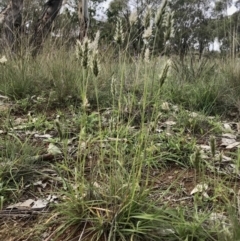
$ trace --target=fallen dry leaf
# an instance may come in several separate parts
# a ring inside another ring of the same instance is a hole
[[[54,155],[62,154],[61,150],[55,145],[51,143],[50,142],[48,149],[48,153]]]
[[[208,185],[206,184],[197,184],[191,192],[190,194],[192,195],[199,192],[202,193],[200,192],[204,192],[208,189]]]
[[[224,122],[223,126],[226,131],[232,131],[232,129],[230,125],[231,124],[225,123]]]
[[[232,144],[236,142],[236,140],[235,139],[223,138],[221,140],[221,146],[227,146]]]
[[[232,148],[236,147],[240,145],[240,142],[235,142],[231,144],[227,146],[226,145],[226,149],[234,149]]]
[[[34,200],[33,199],[29,199],[23,202],[20,202],[15,204],[9,205],[6,209],[6,210],[13,209],[31,209],[34,203]]]

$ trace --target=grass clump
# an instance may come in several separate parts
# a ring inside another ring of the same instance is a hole
[[[68,227],[77,225],[84,231],[85,240],[89,240],[88,235],[91,240],[126,240],[130,239],[135,240],[160,240],[157,233],[158,229],[166,225],[167,224],[160,219],[160,216],[163,211],[147,200],[149,199],[149,191],[140,187],[136,181],[131,180],[126,176],[124,180],[122,174],[123,170],[120,172],[114,172],[109,177],[105,174],[104,180],[96,182],[85,182],[84,187],[82,179],[77,185],[77,188],[71,188],[65,193],[67,201],[64,201],[59,207],[64,218],[64,228],[70,228]],[[73,185],[76,187],[76,183]]]
[[[49,207],[54,215],[44,223],[43,229],[54,230],[50,237],[56,240],[124,240],[216,240],[227,240],[230,234],[222,230],[222,223],[216,225],[210,218],[212,213],[223,213],[229,223],[228,230],[235,230],[235,226],[230,224],[228,209],[233,206],[234,212],[233,217],[237,216],[237,201],[228,193],[221,196],[226,182],[218,182],[227,173],[221,170],[223,164],[224,154],[217,138],[208,135],[222,135],[222,128],[218,120],[207,117],[206,114],[218,114],[223,117],[226,109],[234,105],[231,99],[238,91],[233,92],[233,86],[237,83],[238,72],[230,76],[227,68],[218,68],[222,63],[203,59],[199,62],[189,59],[185,62],[171,61],[164,57],[158,58],[154,56],[156,40],[152,31],[162,32],[166,41],[170,39],[173,15],[166,12],[167,1],[163,1],[152,26],[152,10],[148,9],[144,21],[144,30],[141,34],[143,47],[140,58],[132,57],[126,45],[127,38],[124,34],[121,20],[117,19],[117,28],[114,45],[119,47],[115,51],[111,47],[104,51],[98,44],[99,32],[93,41],[85,38],[83,42],[77,42],[75,49],[66,50],[44,49],[34,60],[30,58],[10,59],[0,67],[0,76],[3,80],[0,84],[0,93],[12,97],[8,104],[23,107],[1,116],[4,130],[0,132],[2,139],[0,143],[0,183],[1,209],[8,202],[12,200],[24,199],[25,184],[42,175],[44,167],[48,167],[53,175],[43,175],[43,179],[50,179],[47,188],[38,195],[56,194],[59,202]],[[234,189],[239,182],[232,177],[228,187]],[[203,190],[192,192],[199,182]],[[225,76],[229,76],[232,85],[226,85]],[[21,118],[28,110],[32,111],[25,120]],[[50,154],[51,159],[44,162],[43,157]],[[234,161],[238,164],[240,155],[236,154]],[[49,154],[49,145],[53,153]],[[163,18],[166,25],[162,26]],[[20,123],[15,123],[18,118]]]
[[[2,82],[1,80],[0,88],[1,92],[10,97],[14,99],[20,99],[25,98],[30,95],[30,96],[34,95],[38,93],[39,95],[39,88],[42,80],[41,75],[40,71],[39,73],[39,68],[33,62],[30,66],[29,64],[30,60],[26,58],[24,61],[24,59],[20,60],[13,60],[5,65],[0,65],[0,75]]]
[[[2,201],[5,205],[11,201],[15,201],[19,199],[24,191],[24,187],[33,177],[37,175],[36,168],[39,164],[33,161],[33,155],[37,156],[41,152],[41,148],[30,143],[30,139],[22,140],[14,134],[10,135],[0,141],[1,150],[0,151],[0,160],[1,164],[0,173],[0,177],[1,189],[0,194],[2,198]]]

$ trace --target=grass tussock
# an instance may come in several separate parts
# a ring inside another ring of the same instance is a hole
[[[173,57],[155,57],[152,46],[154,42],[149,12],[144,20],[143,49],[139,56],[132,56],[126,44],[127,38],[124,34],[121,21],[117,20],[117,27],[113,45],[106,49],[99,44],[99,32],[93,40],[86,39],[67,51],[63,46],[59,51],[49,42],[38,56],[33,58],[27,54],[21,57],[9,56],[0,65],[0,92],[5,98],[3,102],[5,109],[1,114],[0,145],[0,206],[2,210],[10,203],[31,197],[54,195],[58,196],[58,202],[48,206],[51,213],[44,225],[31,229],[32,240],[38,240],[41,230],[50,230],[52,240],[102,240],[107,241],[174,240],[238,240],[238,201],[239,152],[220,143],[223,132],[235,132],[231,127],[232,123],[223,125],[221,118],[239,115],[239,90],[238,86],[239,68],[232,63],[227,65],[219,60],[204,59],[197,61],[190,57],[184,62],[179,62]],[[164,1],[156,16],[156,29],[161,30],[161,23],[167,1]],[[171,37],[172,16],[169,12],[164,34],[166,40]],[[229,175],[223,167],[224,161],[233,163],[227,167],[233,172]],[[40,180],[46,185],[36,188]],[[221,117],[210,117],[206,115],[216,115]],[[22,238],[29,234],[29,229]]]

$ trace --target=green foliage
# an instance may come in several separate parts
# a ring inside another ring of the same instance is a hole
[[[32,77],[33,77],[31,72],[29,72],[29,68],[27,65],[28,60],[16,60],[15,64],[0,66],[1,71],[0,75],[2,80],[0,84],[0,88],[2,92],[15,99],[23,98],[29,95],[31,96],[39,92],[38,86],[40,86],[39,80],[41,82],[42,78],[40,77],[40,73],[36,71],[37,66],[32,64],[31,69],[34,69],[36,74],[35,79],[35,85],[31,84],[32,82]]]
[[[99,180],[92,183],[86,182],[82,187],[82,177],[79,183],[71,184],[66,181],[68,188],[65,194],[67,199],[68,200],[57,206],[64,218],[65,225],[61,227],[63,231],[70,226],[78,225],[80,228],[84,222],[88,226],[85,231],[95,240],[100,240],[103,238],[110,240],[127,240],[130,238],[133,240],[161,240],[156,231],[167,226],[166,220],[160,218],[164,212],[151,203],[146,204],[148,197],[148,190],[141,190],[138,185],[136,188],[137,183],[129,182],[127,176],[123,179],[121,174],[116,170],[112,169],[114,175],[108,180],[106,175],[104,182]],[[77,189],[70,187],[77,185]],[[116,177],[121,177],[120,180]]]
[[[174,47],[174,51],[179,55],[182,60],[189,50],[198,42],[199,48],[198,46],[200,57],[204,49],[213,38],[210,33],[211,33],[208,24],[208,19],[205,12],[209,10],[209,5],[208,0],[198,1],[188,1],[183,4],[182,0],[170,1],[170,7],[174,13],[174,20],[175,37],[171,40]],[[189,31],[190,28],[194,31]]]
[[[123,17],[125,12],[128,10],[128,4],[129,0],[123,0],[125,1],[119,0],[113,0],[115,1],[111,1],[109,7],[107,11],[107,16],[109,20],[113,20],[114,18],[116,19],[118,17]]]
[[[0,141],[1,150],[0,151],[0,161],[1,165],[0,172],[0,195],[1,209],[4,205],[9,204],[10,201],[16,201],[22,195],[23,191],[23,186],[33,178],[33,175],[36,175],[36,163],[32,162],[31,157],[34,155],[38,155],[41,149],[31,144],[29,138],[23,141],[19,138],[13,132]]]
[[[171,79],[165,87],[168,92],[169,97],[175,104],[180,104],[186,108],[192,110],[202,111],[208,114],[215,114],[224,111],[225,107],[222,105],[223,101],[222,96],[228,91],[224,87],[223,80],[222,76],[216,72],[216,63],[210,63],[210,61],[206,59],[202,59],[201,61],[197,61],[190,57],[190,60],[186,62],[182,62],[174,60],[172,67]]]

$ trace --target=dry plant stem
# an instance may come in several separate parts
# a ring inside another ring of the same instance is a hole
[[[87,223],[86,221],[83,228],[83,229],[79,237],[78,241],[81,241],[86,227]]]
[[[44,240],[42,241],[50,241],[55,234],[60,230],[57,229],[53,231],[49,237],[48,237]]]

